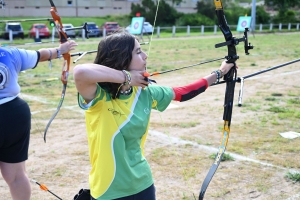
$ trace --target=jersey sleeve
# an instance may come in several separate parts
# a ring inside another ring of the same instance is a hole
[[[106,96],[106,100],[107,98],[107,94],[105,94],[105,91],[97,84],[96,94],[94,99],[88,103],[86,103],[83,97],[78,93],[78,104],[80,108],[84,110],[88,110],[91,106],[93,106],[100,101]]]
[[[39,53],[37,51],[31,50],[20,49],[16,49],[17,52],[19,56],[15,57],[17,63],[18,62],[20,66],[21,66],[20,71],[24,71],[25,70],[35,68],[37,66],[39,58]]]
[[[152,108],[157,110],[159,111],[163,111],[166,109],[173,99],[174,95],[173,89],[170,87],[154,85],[149,85],[148,88],[150,90],[150,94],[153,102],[152,104]]]

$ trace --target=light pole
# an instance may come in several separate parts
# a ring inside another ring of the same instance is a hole
[[[76,17],[78,17],[78,0],[76,0]]]
[[[256,0],[252,0],[252,4],[251,19],[251,31],[255,32],[253,31],[255,31],[256,21]]]

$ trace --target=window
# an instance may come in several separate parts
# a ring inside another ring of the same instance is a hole
[[[39,29],[46,28],[46,26],[44,25],[36,25],[35,28]]]

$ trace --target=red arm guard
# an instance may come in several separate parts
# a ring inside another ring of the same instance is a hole
[[[175,98],[174,100],[182,102],[193,98],[199,94],[203,92],[207,89],[208,85],[208,83],[206,79],[202,78],[202,79],[196,81],[188,85],[180,87],[173,87],[173,90],[175,94]]]

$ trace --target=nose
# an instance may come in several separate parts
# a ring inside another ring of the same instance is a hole
[[[144,55],[144,56],[145,61],[148,57],[148,55],[144,52],[143,51]]]

